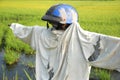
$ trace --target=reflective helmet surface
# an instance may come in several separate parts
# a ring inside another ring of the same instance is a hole
[[[74,22],[77,22],[78,20],[78,14],[76,10],[74,10],[76,9],[71,6],[66,4],[58,4],[56,5],[55,5],[49,8],[46,13],[42,18],[42,20],[47,21],[53,22],[57,22],[63,24],[70,24]]]

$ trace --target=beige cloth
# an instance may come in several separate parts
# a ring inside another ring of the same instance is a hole
[[[54,74],[51,80],[89,80],[89,77],[91,66],[93,66],[108,69],[112,69],[120,71],[120,46],[120,38],[108,36],[87,31],[83,30],[78,23],[74,23],[70,25],[70,26],[66,31],[58,30],[47,29],[44,27],[39,26],[27,27],[23,25],[17,23],[13,23],[11,26],[11,28],[16,36],[25,42],[31,45],[32,48],[36,50],[36,80],[49,80],[51,76],[50,77],[49,73],[53,73]]]

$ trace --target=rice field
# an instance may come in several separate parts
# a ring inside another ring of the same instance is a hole
[[[2,1],[4,0],[0,1],[0,48],[5,50],[4,60],[6,64],[11,65],[18,62],[20,57],[22,51],[23,53],[23,50],[25,54],[32,54],[36,53],[32,50],[30,46],[24,43],[20,40],[15,37],[10,29],[9,30],[8,24],[15,23],[19,23],[27,26],[31,26],[32,27],[34,25],[46,26],[46,22],[42,21],[41,18],[45,13],[48,8],[54,4],[63,3],[69,4],[75,7],[78,12],[79,16],[79,22],[82,28],[86,30],[95,32],[99,33],[113,36],[120,37],[120,1]],[[95,75],[101,76],[105,75],[104,74],[109,76],[110,75],[108,71],[104,71],[100,70],[102,72],[100,73],[99,71],[95,70],[97,72],[99,72]],[[103,79],[99,79],[102,80],[109,80],[109,78],[105,78]],[[25,70],[24,72],[27,74]],[[99,73],[101,74],[98,74]],[[16,75],[17,77],[17,74]]]

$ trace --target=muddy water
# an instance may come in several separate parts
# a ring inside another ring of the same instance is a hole
[[[10,66],[9,65],[5,65],[7,64],[4,62],[4,50],[1,50],[0,53],[0,80],[3,80],[3,75],[7,76],[8,80],[13,80],[13,77],[15,77],[16,73],[17,72],[19,80],[28,80],[28,79],[25,74],[24,69],[26,70],[32,79],[33,80],[35,80],[35,68],[33,67],[29,67],[28,64],[32,64],[35,65],[35,55],[28,55],[22,54],[20,58],[18,63],[15,64]]]

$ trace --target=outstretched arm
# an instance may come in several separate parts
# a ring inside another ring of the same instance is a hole
[[[23,41],[28,44],[30,44],[33,30],[33,27],[28,27],[17,23],[13,23],[9,25],[13,32],[15,36],[22,40]]]
[[[98,52],[97,50],[98,55],[97,59],[93,61],[90,62],[91,65],[97,67],[109,69],[112,69],[120,71],[120,38],[110,36],[99,34],[95,33],[97,34],[93,34],[100,37],[99,38],[97,45],[98,43]],[[97,49],[96,47],[95,50]],[[94,54],[96,54],[95,52]]]

